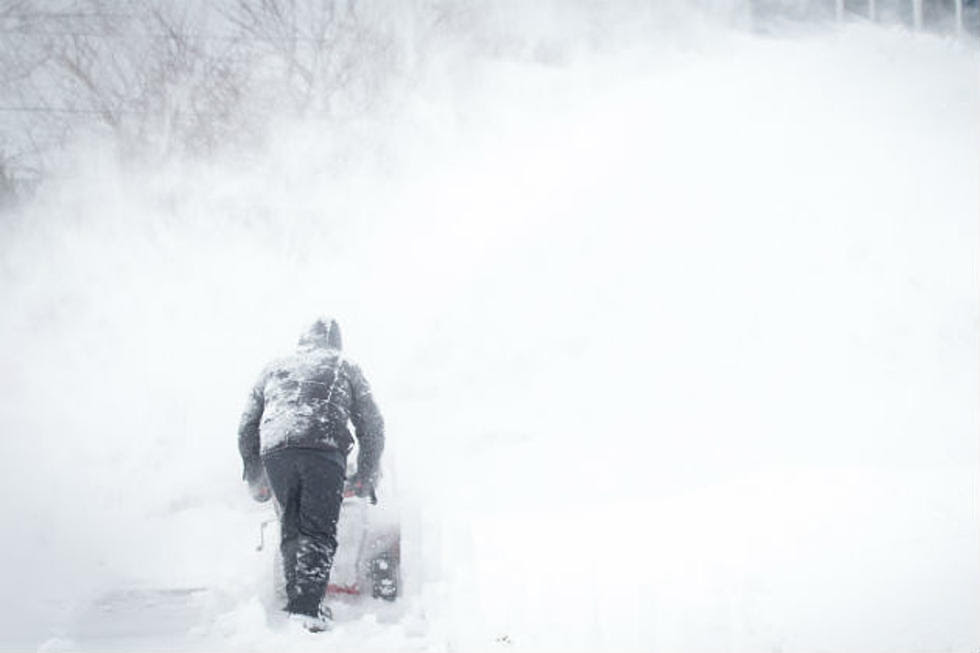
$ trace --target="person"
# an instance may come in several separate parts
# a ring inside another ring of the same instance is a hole
[[[297,349],[290,356],[274,361],[264,369],[249,396],[240,424],[238,436],[239,449],[244,465],[244,476],[256,500],[263,501],[274,496],[279,506],[282,558],[287,600],[285,611],[314,633],[330,627],[330,609],[322,604],[337,546],[336,528],[344,492],[347,457],[355,443],[347,423],[352,423],[358,444],[357,470],[347,485],[356,495],[373,498],[384,441],[384,423],[368,383],[359,367],[343,355],[340,330],[336,319],[320,318],[300,337]]]

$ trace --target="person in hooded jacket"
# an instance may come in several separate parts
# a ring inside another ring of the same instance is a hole
[[[367,382],[359,367],[343,355],[340,329],[335,319],[320,318],[302,335],[294,353],[265,367],[249,396],[239,427],[238,444],[244,467],[244,476],[256,500],[262,501],[274,496],[280,507],[281,550],[288,603],[284,610],[302,621],[307,630],[317,631],[327,629],[330,618],[329,609],[322,605],[337,545],[336,530],[345,485],[346,459],[355,442],[347,423],[353,424],[358,444],[357,471],[348,484],[358,496],[373,496],[384,439],[384,423]]]

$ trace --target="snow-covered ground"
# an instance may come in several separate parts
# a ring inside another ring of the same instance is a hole
[[[854,25],[795,37],[763,37],[703,28],[674,39],[521,59],[469,59],[461,52],[439,52],[396,109],[351,125],[283,125],[269,151],[251,158],[154,170],[120,170],[110,155],[88,147],[76,172],[0,223],[0,425],[1,578],[0,648],[54,650],[787,651],[976,651],[980,643],[980,535],[978,531],[978,216],[980,212],[980,92],[975,45],[900,30]],[[339,316],[348,350],[371,378],[389,427],[388,476],[403,516],[406,594],[398,604],[376,610],[340,605],[337,631],[316,637],[288,629],[271,609],[269,553],[254,549],[268,506],[251,503],[241,483],[234,430],[250,384],[267,358],[290,347],[306,323],[321,312]]]

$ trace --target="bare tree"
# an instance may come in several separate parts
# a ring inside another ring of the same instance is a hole
[[[348,0],[217,0],[205,3],[167,0],[0,0],[0,90],[7,106],[0,110],[4,175],[41,176],[64,146],[80,134],[96,134],[117,144],[121,151],[141,156],[160,157],[182,152],[209,153],[227,144],[253,140],[278,114],[336,117],[364,111],[389,88],[405,63],[401,33],[412,34],[411,20],[425,39],[445,26],[446,17],[459,13],[455,0],[407,0],[402,4]]]
[[[99,0],[80,0],[71,4],[71,11],[22,13],[19,25],[22,44],[0,48],[0,56],[10,60],[6,82],[10,96],[39,116],[32,123],[41,123],[40,113],[68,135],[82,129],[108,130],[126,150],[168,152],[180,149],[211,150],[235,128],[235,116],[248,74],[232,39],[210,36],[205,30],[208,7],[194,14],[189,4],[174,0],[135,0],[127,4],[125,13],[118,12],[116,4]],[[24,10],[25,2],[5,5],[14,13]]]
[[[375,16],[363,16],[355,0],[228,0],[223,13],[243,41],[249,43],[259,83],[273,89],[275,97],[288,99],[288,109],[300,115],[331,114],[337,95],[350,92],[354,85],[376,85],[378,76],[391,69],[393,60],[391,34],[384,31]]]

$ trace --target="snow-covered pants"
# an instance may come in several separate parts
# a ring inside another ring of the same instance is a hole
[[[281,508],[281,550],[288,601],[287,612],[317,616],[321,600],[325,594],[337,545],[336,530],[343,493],[345,471],[337,456],[330,452],[313,449],[287,448],[265,455],[263,460],[272,490]]]

